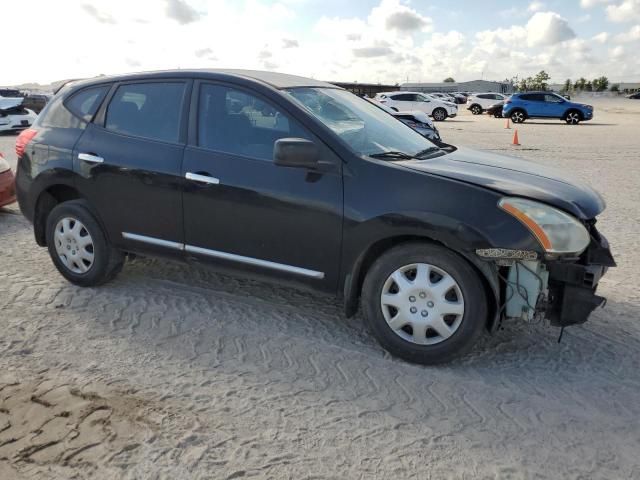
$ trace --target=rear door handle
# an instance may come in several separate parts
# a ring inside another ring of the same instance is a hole
[[[101,157],[93,154],[87,153],[81,153],[78,155],[78,159],[89,163],[103,163],[105,159]]]
[[[208,175],[201,174],[197,173],[188,172],[185,174],[185,178],[192,181],[216,185],[220,183],[218,178]]]

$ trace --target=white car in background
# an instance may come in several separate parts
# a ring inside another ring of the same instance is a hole
[[[414,92],[397,91],[395,92],[385,92],[379,93],[373,98],[378,102],[396,111],[412,111],[417,110],[427,114],[437,121],[443,121],[449,117],[455,117],[458,111],[458,107],[455,103],[436,98],[424,93]]]
[[[504,102],[509,96],[497,93],[489,92],[486,93],[478,93],[472,94],[467,97],[467,109],[471,111],[475,115],[479,115],[492,106],[501,102]]]
[[[11,131],[16,131],[28,128],[33,124],[37,117],[37,114],[32,110],[24,108],[22,104],[25,99],[21,97],[11,98],[0,97],[0,132]]]

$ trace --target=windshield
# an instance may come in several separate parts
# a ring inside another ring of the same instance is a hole
[[[358,154],[367,156],[384,154],[389,152],[400,153],[407,157],[413,157],[431,149],[437,149],[434,144],[405,124],[371,103],[345,90],[326,88],[305,88],[286,89],[285,91],[308,111],[334,132]]]

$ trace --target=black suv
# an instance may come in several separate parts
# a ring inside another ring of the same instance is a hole
[[[371,331],[387,350],[412,362],[433,363],[445,361],[470,348],[484,329],[495,330],[503,319],[546,317],[558,327],[583,322],[604,299],[594,294],[600,277],[613,262],[605,238],[595,229],[596,217],[606,207],[601,197],[587,186],[568,182],[563,174],[535,164],[493,154],[453,148],[442,150],[400,121],[370,103],[334,85],[299,77],[267,72],[223,70],[158,72],[80,81],[65,86],[46,107],[33,127],[17,137],[17,193],[22,213],[33,223],[37,244],[48,247],[53,262],[62,275],[77,286],[95,286],[113,279],[130,253],[209,263],[224,269],[301,285],[343,296],[347,316],[353,315],[360,304]]]

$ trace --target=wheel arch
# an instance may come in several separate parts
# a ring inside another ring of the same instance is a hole
[[[46,224],[47,218],[55,206],[66,201],[82,199],[83,198],[79,191],[72,185],[61,183],[57,183],[48,186],[40,192],[35,203],[33,219],[34,233],[37,244],[43,247],[47,246],[46,237]]]
[[[384,238],[377,240],[361,253],[354,263],[353,268],[346,274],[343,291],[345,315],[349,318],[357,313],[363,284],[366,274],[377,258],[389,250],[399,245],[413,243],[428,243],[441,246],[464,258],[476,272],[481,280],[488,302],[487,330],[494,331],[498,325],[498,321],[500,298],[500,286],[497,271],[494,265],[487,262],[482,261],[473,255],[452,248],[441,241],[425,235],[404,234]]]

